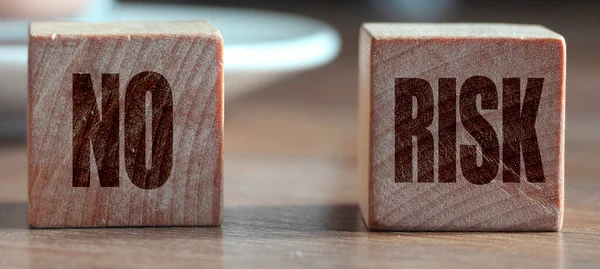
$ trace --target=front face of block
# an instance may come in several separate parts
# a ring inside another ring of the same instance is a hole
[[[366,206],[362,206],[369,226],[376,229],[399,230],[467,230],[514,231],[539,230],[559,230],[562,224],[563,196],[564,92],[564,41],[560,38],[522,38],[473,36],[469,37],[394,37],[389,35],[378,38],[363,30],[363,55],[361,77],[361,118],[365,119],[361,129],[369,144],[363,143],[361,177]]]
[[[217,225],[221,223],[222,195],[223,72],[222,65],[222,38],[205,23],[139,24],[109,25],[112,32],[100,30],[102,25],[72,24],[60,25],[44,24],[32,25],[29,60],[29,222],[35,227],[164,226]],[[171,33],[169,29],[193,29],[188,32]]]

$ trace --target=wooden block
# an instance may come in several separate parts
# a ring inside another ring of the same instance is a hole
[[[150,23],[118,23],[96,24],[73,22],[33,23],[30,30],[29,65],[29,224],[34,227],[172,226],[191,226],[220,225],[222,217],[222,193],[223,85],[223,42],[220,33],[206,22]]]
[[[541,26],[494,24],[416,24],[366,23],[360,31],[359,80],[359,152],[360,208],[367,224],[371,229],[413,231],[557,231],[561,229],[563,216],[565,96],[566,47],[563,37]]]

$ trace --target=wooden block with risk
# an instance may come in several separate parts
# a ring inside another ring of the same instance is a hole
[[[29,61],[29,124],[28,128],[29,160],[29,223],[33,227],[177,226],[189,226],[220,225],[222,217],[222,203],[223,75],[223,42],[219,31],[206,22],[140,23],[111,23],[95,24],[76,22],[32,23],[30,30]]]
[[[566,50],[563,37],[541,26],[496,24],[418,24],[366,23],[360,31],[359,80],[359,153],[360,208],[367,224],[371,229],[410,231],[558,231],[562,227],[564,184],[565,70]]]

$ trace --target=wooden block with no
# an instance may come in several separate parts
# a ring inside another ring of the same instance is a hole
[[[556,231],[561,229],[563,213],[566,48],[563,37],[541,26],[494,24],[406,24],[366,23],[360,31],[359,80],[359,153],[360,208],[367,224],[371,229],[413,231]]]
[[[189,226],[220,225],[222,217],[222,194],[223,84],[223,42],[220,33],[207,22],[149,23],[112,23],[96,24],[73,22],[50,23],[32,23],[30,31],[29,62],[29,124],[28,128],[29,160],[29,223],[33,227],[175,226]]]

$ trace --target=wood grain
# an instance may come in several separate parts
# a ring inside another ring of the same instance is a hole
[[[361,28],[359,110],[359,164],[361,191],[361,207],[368,226],[373,229],[419,231],[557,231],[562,227],[564,180],[564,115],[566,56],[563,37],[540,26],[496,24],[411,24],[367,23]]]
[[[222,171],[223,95],[222,39],[220,33],[206,22],[91,24],[90,23],[34,23],[31,27],[29,65],[29,222],[34,227],[166,226],[219,225],[222,218]]]

